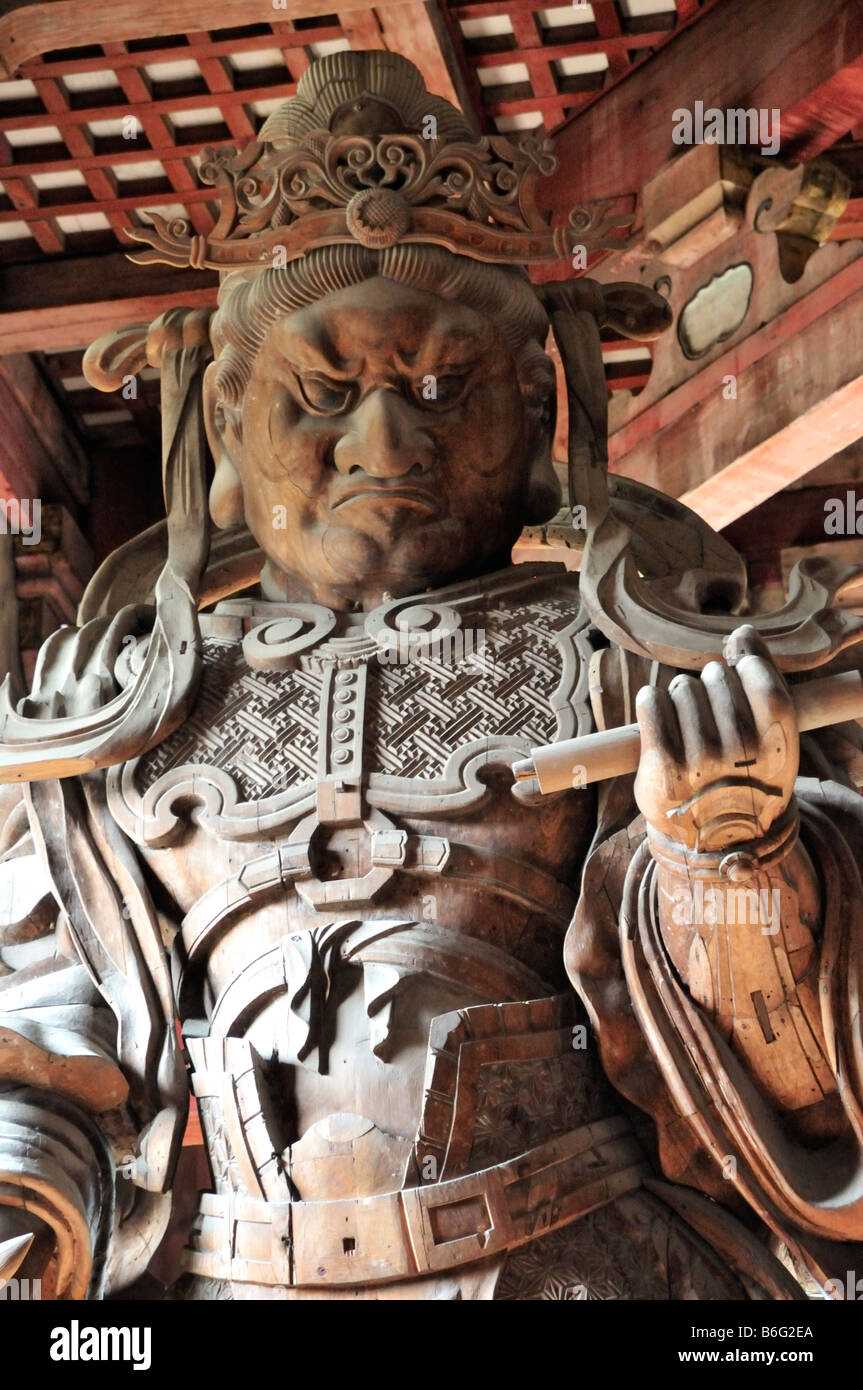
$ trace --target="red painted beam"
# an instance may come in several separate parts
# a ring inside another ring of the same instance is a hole
[[[672,140],[674,110],[694,110],[696,101],[723,109],[746,107],[777,109],[791,122],[782,136],[802,148],[804,138],[834,140],[859,121],[859,96],[849,97],[863,54],[863,0],[750,0],[725,0],[706,7],[645,63],[636,67],[565,122],[554,138],[560,164],[557,173],[540,184],[537,197],[544,208],[557,210],[559,218],[573,204],[634,193],[681,150]]]
[[[142,266],[133,264],[120,252],[105,255],[51,260],[34,267],[0,266],[0,354],[85,348],[101,334],[134,322],[150,321],[173,306],[205,308],[215,306],[218,280],[215,272],[195,272],[156,265]]]
[[[612,462],[632,453],[637,447],[713,396],[721,396],[724,378],[730,375],[739,376],[778,346],[797,337],[820,318],[838,308],[846,300],[863,289],[863,258],[859,258],[769,323],[755,332],[671,392],[637,415],[611,436],[609,443]]]
[[[857,328],[863,309],[863,258],[851,264],[826,283],[647,409],[610,437],[610,454],[613,471],[638,479],[683,500],[719,530],[863,436],[863,350]],[[729,400],[722,391],[724,379],[734,376],[737,396]]]
[[[811,160],[829,148],[845,134],[856,127],[863,118],[863,56],[841,68],[833,77],[782,114],[782,154],[799,162]]]

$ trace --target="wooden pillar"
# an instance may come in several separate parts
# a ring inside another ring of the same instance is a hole
[[[76,521],[78,511],[89,498],[88,464],[80,444],[34,362],[25,355],[0,357],[0,489],[0,529],[13,536],[16,588],[19,605],[19,643],[24,674],[30,679],[39,646],[50,633],[65,623],[74,622],[83,587],[92,571],[92,552]]]

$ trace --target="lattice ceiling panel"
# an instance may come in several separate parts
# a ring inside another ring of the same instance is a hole
[[[604,0],[539,8],[535,0],[476,0],[475,4],[450,0],[445,11],[455,44],[462,49],[471,80],[472,90],[485,127],[508,133],[543,126],[550,131],[578,107],[667,41],[679,25],[699,9],[699,0]]]
[[[246,144],[272,109],[295,91],[297,80],[313,58],[351,45],[336,16],[319,16],[314,19],[276,22],[237,30],[186,34],[125,43],[115,42],[49,54],[23,65],[19,79],[0,85],[0,258],[11,260],[115,247],[118,228],[146,219],[147,210],[188,217],[201,234],[212,227],[211,190],[199,188],[194,169],[202,145],[223,142]]]
[[[441,52],[429,52],[427,32],[412,50],[408,14],[394,27],[398,10],[413,11],[410,5],[287,20],[235,29],[99,44],[43,55],[24,64],[16,80],[0,84],[0,261],[32,261],[47,256],[129,248],[119,229],[146,220],[149,212],[187,216],[197,233],[212,228],[211,190],[197,186],[195,163],[203,144],[244,143],[255,135],[266,115],[292,91],[311,59],[341,48],[391,46],[408,53],[424,68],[433,90],[440,90]],[[538,9],[535,0],[481,0],[465,4],[439,0],[451,65],[460,68],[482,129],[516,133],[543,124],[548,130],[667,40],[699,7],[699,0],[604,0]]]

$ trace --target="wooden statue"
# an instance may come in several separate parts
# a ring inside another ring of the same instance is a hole
[[[797,574],[786,609],[747,621],[745,576],[736,554],[692,514],[633,484],[608,486],[600,327],[650,339],[668,324],[666,302],[640,287],[575,279],[533,290],[522,265],[603,241],[617,219],[580,209],[553,232],[537,213],[531,190],[551,158],[545,148],[474,137],[457,110],[426,92],[416,68],[396,54],[346,52],[316,62],[248,151],[206,151],[202,171],[223,209],[211,238],[156,219],[137,257],[223,272],[216,314],[178,310],[95,343],[84,364],[91,384],[110,391],[147,362],[161,369],[166,520],[112,556],[89,585],[78,620],[45,643],[29,694],[19,681],[8,609],[0,628],[8,674],[0,708],[0,906],[0,1276],[41,1277],[43,1296],[95,1299],[139,1288],[167,1225],[190,1088],[197,1099],[212,1172],[171,1298],[319,1299],[798,1298],[844,1272],[863,1233],[863,1054],[859,1015],[863,804],[850,775],[860,728],[847,722],[799,739],[793,710],[811,670],[825,686],[854,665],[862,625],[833,604],[850,575],[821,563]],[[555,413],[549,322],[568,370],[572,499],[587,509],[582,573],[509,563],[520,528],[547,520],[560,503],[550,452]],[[559,790],[545,796],[538,747],[629,725],[638,716],[641,751],[596,785],[569,763]],[[850,683],[816,725],[863,713]],[[215,463],[207,522],[205,430]]]

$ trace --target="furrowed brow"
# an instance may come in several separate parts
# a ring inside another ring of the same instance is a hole
[[[285,366],[298,373],[318,372],[335,380],[354,380],[362,368],[362,360],[357,358],[346,361],[339,357],[332,342],[323,334],[314,340],[305,335],[290,335],[279,347],[280,357]]]
[[[423,341],[415,354],[404,358],[396,353],[396,362],[400,369],[414,370],[423,366],[433,366],[454,371],[466,370],[470,368],[482,357],[485,346],[481,335],[465,334],[454,339],[450,334],[434,333]]]

